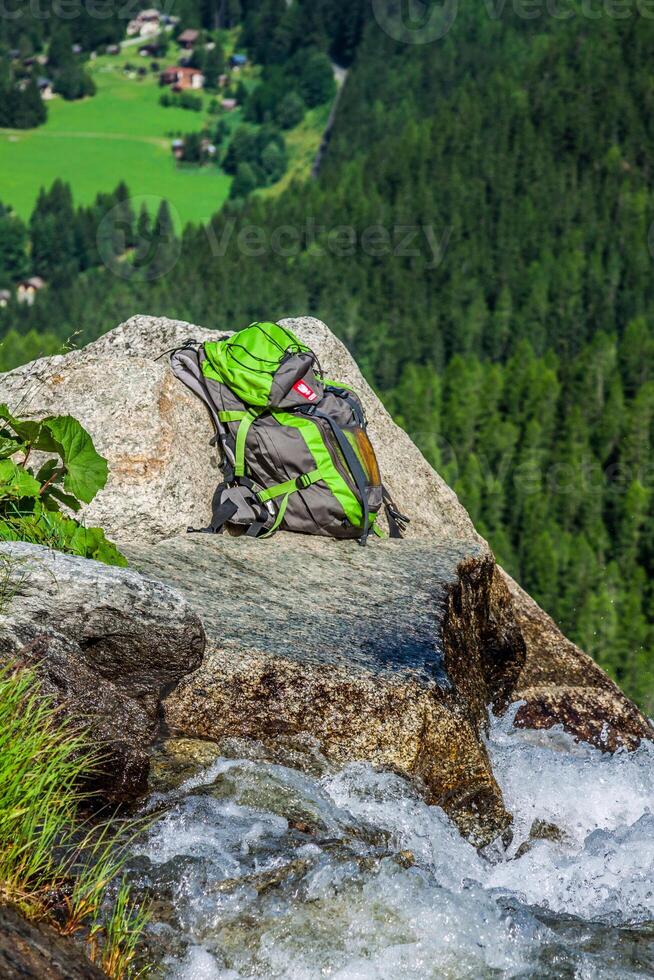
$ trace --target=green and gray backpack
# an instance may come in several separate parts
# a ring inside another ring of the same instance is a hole
[[[357,394],[345,385],[325,379],[315,354],[288,330],[276,323],[255,323],[233,335],[202,344],[191,342],[171,354],[172,373],[205,402],[215,429],[214,441],[222,448],[224,480],[214,492],[211,525],[203,531],[219,533],[228,525],[244,528],[250,536],[266,537],[279,529],[343,538],[357,538],[364,545],[370,530],[382,535],[376,521],[381,509],[385,507],[391,537],[401,537],[407,518],[399,514],[382,484],[375,454],[367,434],[364,412]]]

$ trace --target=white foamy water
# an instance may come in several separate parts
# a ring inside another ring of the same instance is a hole
[[[313,753],[308,771],[268,762],[264,750],[245,759],[221,759],[158,801],[165,812],[135,853],[133,875],[158,896],[158,922],[153,928],[153,948],[160,950],[165,976],[173,980],[230,980],[265,977],[293,980],[396,980],[402,978],[558,977],[585,980],[652,976],[654,965],[654,747],[651,743],[630,754],[605,755],[558,732],[539,733],[514,730],[511,713],[493,724],[488,750],[514,820],[514,841],[506,851],[496,846],[483,855],[465,842],[439,808],[428,807],[407,780],[359,763],[336,773],[326,764],[317,772]],[[560,839],[527,840],[534,821],[557,825]]]

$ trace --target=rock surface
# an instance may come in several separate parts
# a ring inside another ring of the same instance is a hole
[[[51,927],[45,924],[29,922],[13,909],[6,906],[0,906],[0,980],[87,980],[106,980],[106,975],[90,961],[71,939],[61,936]]]
[[[86,524],[102,526],[109,536],[122,540],[157,540],[197,522],[206,522],[212,491],[218,481],[217,461],[208,444],[211,432],[207,414],[197,399],[177,382],[169,370],[166,357],[156,362],[156,356],[191,335],[189,327],[183,337],[173,321],[165,321],[160,331],[152,329],[148,356],[129,346],[121,328],[81,350],[36,361],[0,376],[0,400],[25,416],[41,417],[53,414],[73,414],[91,433],[97,448],[111,464],[108,484],[84,510]],[[147,333],[145,318],[135,318],[137,327]]]
[[[636,748],[642,739],[654,737],[652,726],[639,710],[597,664],[577,646],[565,637],[553,621],[521,587],[500,570],[499,577],[508,588],[513,606],[515,621],[525,643],[526,657],[523,665],[509,691],[510,700],[524,702],[516,714],[515,725],[527,728],[549,728],[558,723],[572,735],[605,751]]]
[[[592,661],[562,635],[550,618],[495,565],[490,551],[456,497],[384,409],[346,349],[320,321],[306,317],[282,321],[317,352],[325,373],[355,387],[362,397],[384,480],[400,508],[412,518],[406,543],[371,543],[369,548],[278,533],[271,542],[177,537],[187,526],[207,523],[211,495],[220,475],[205,408],[170,374],[166,352],[190,339],[215,339],[216,333],[171,319],[136,316],[79,352],[41,360],[0,377],[0,400],[35,415],[66,411],[79,417],[110,462],[110,482],[86,511],[86,521],[100,523],[146,571],[182,589],[203,620],[212,641],[208,660],[166,701],[167,722],[184,735],[217,738],[226,732],[260,738],[276,729],[304,731],[324,741],[332,759],[368,758],[423,779],[430,799],[441,802],[461,827],[481,841],[499,832],[508,820],[481,741],[489,701],[499,711],[521,698],[517,723],[541,728],[557,724],[605,749],[634,746],[654,734],[647,720]],[[102,677],[121,700],[113,709],[125,731],[145,730],[155,701],[134,663],[126,665],[126,681]],[[61,688],[74,661],[77,689],[85,689],[93,712],[93,665],[78,651],[74,616],[64,635],[51,633],[48,658],[55,686]],[[316,585],[316,574],[329,584],[327,589]]]
[[[86,523],[100,525],[118,542],[155,541],[209,522],[212,493],[220,479],[216,452],[208,445],[213,433],[205,408],[170,372],[166,352],[192,338],[198,340],[215,339],[218,333],[172,319],[136,316],[81,350],[36,361],[0,376],[0,400],[25,415],[73,414],[81,421],[111,465],[108,485],[85,510]],[[363,377],[349,352],[324,324],[312,317],[281,321],[315,350],[328,374],[356,388],[362,398],[384,479],[399,508],[412,518],[408,537],[434,537],[442,541],[463,540],[481,541],[457,497],[429,465],[407,435],[394,422]]]
[[[36,665],[45,688],[75,716],[87,718],[96,737],[105,745],[109,756],[103,787],[111,799],[121,800],[141,793],[147,784],[148,760],[147,747],[155,730],[161,695],[201,663],[205,636],[200,620],[181,595],[161,583],[148,580],[134,571],[116,568],[26,543],[4,543],[0,549],[0,567],[8,581],[4,587],[7,608],[0,620],[0,661],[6,663],[16,659]]]
[[[447,549],[427,542],[379,542],[365,550],[356,545],[288,535],[267,541],[198,535],[181,537],[129,552],[135,566],[183,590],[206,623],[210,647],[201,668],[180,683],[164,703],[164,718],[172,734],[216,740],[234,736],[262,740],[305,733],[319,741],[326,757],[338,763],[361,759],[390,767],[424,782],[428,801],[441,805],[467,836],[484,845],[510,823],[483,744],[487,704],[500,694],[504,677],[518,674],[525,654],[516,630],[508,623],[489,618],[489,604],[494,564],[485,550],[458,543]],[[489,661],[505,664],[504,676],[488,669]]]

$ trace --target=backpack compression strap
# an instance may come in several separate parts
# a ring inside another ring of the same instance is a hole
[[[221,422],[239,422],[236,436],[235,449],[234,476],[241,479],[245,474],[245,447],[248,433],[252,424],[263,412],[255,409],[249,409],[245,411],[220,411],[217,416]]]
[[[297,411],[312,418],[320,418],[329,424],[341,450],[356,486],[360,496],[363,512],[363,530],[359,540],[360,545],[365,546],[370,529],[370,519],[367,489],[368,485],[366,475],[358,457],[352,448],[343,431],[333,418],[326,414],[319,411],[313,406],[299,408]]]
[[[227,488],[228,483],[221,483],[217,487],[212,500],[212,515],[210,525],[204,528],[187,527],[187,533],[222,533],[224,526],[237,511],[238,507],[234,502],[229,500],[221,501],[221,495],[223,490]]]
[[[273,516],[267,512],[265,501],[259,501],[253,482],[245,477],[236,481],[224,482],[218,485],[213,496],[211,521],[208,527],[199,529],[190,527],[186,530],[191,533],[222,533],[226,524],[231,522],[247,529],[246,533],[251,536],[257,536],[261,530],[268,526]],[[276,528],[281,519],[279,515],[271,531]]]
[[[389,528],[389,537],[397,539],[403,537],[403,533],[406,529],[406,525],[410,523],[410,519],[406,516],[398,512],[392,499],[385,487],[382,487],[382,493],[386,516]]]

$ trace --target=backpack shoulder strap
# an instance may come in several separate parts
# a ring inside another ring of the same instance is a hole
[[[325,382],[325,390],[333,394],[347,403],[351,409],[355,420],[358,425],[365,429],[366,427],[366,420],[361,401],[352,389],[334,382]]]
[[[173,351],[170,358],[170,365],[173,374],[205,404],[215,431],[216,435],[224,435],[224,428],[221,424],[214,404],[209,394],[201,367],[201,346],[195,342],[189,342],[188,344]]]

